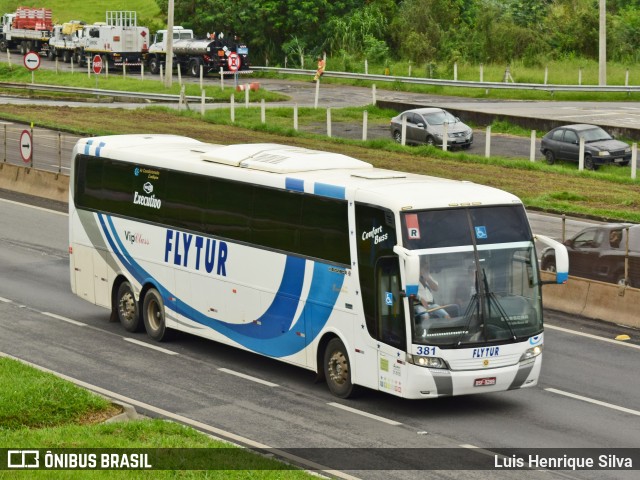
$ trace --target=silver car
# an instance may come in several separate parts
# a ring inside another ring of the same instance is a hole
[[[406,144],[424,144],[438,146],[442,146],[444,129],[444,124],[447,124],[447,146],[467,149],[473,144],[473,130],[450,113],[440,108],[421,108],[405,111],[392,118],[390,126],[392,137],[400,144],[402,136],[402,119],[406,116]]]

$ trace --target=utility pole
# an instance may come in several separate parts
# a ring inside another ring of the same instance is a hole
[[[174,0],[168,0],[168,12],[166,50],[165,75],[165,87],[170,88],[172,85],[173,57],[173,38],[174,16]]]
[[[603,86],[607,84],[606,63],[607,60],[606,55],[606,0],[600,0],[599,7],[600,5],[599,12],[599,85]]]

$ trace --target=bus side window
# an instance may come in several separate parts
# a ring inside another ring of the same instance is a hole
[[[401,295],[401,288],[398,258],[385,257],[379,259],[376,268],[377,304],[376,315],[378,338],[385,343],[404,350],[406,346],[405,321],[404,316],[403,299]]]

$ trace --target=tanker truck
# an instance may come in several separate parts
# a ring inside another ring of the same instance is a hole
[[[232,57],[232,65],[236,66],[239,73],[251,73],[248,58],[248,48],[236,38],[232,40],[226,39],[222,33],[208,35],[206,39],[193,39],[193,31],[176,25],[173,29],[173,62],[175,69],[179,66],[181,71],[195,77],[199,77],[201,66],[205,75],[211,72],[219,73],[221,68],[226,75],[236,72],[229,67],[229,57]],[[166,66],[166,50],[167,30],[159,30],[146,56],[146,64],[149,71],[155,74],[159,73],[160,66]]]

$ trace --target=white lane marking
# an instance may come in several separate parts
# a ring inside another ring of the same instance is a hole
[[[219,368],[218,370],[247,380],[271,387],[278,387],[279,385],[274,383],[263,380],[256,377],[251,376],[232,370],[225,368]]]
[[[469,444],[460,444],[459,447],[468,449],[472,449],[477,452],[486,455],[494,457],[496,456],[500,457],[504,457],[504,456],[483,448],[479,447]]]
[[[12,300],[4,298],[5,297],[0,297],[0,302],[7,303],[12,303]]]
[[[396,421],[379,416],[350,407],[337,403],[333,402],[329,402],[328,405],[347,411],[353,413],[379,421],[387,424],[396,426],[398,425],[402,425],[401,423]]]
[[[166,354],[173,355],[179,355],[179,353],[160,347],[147,343],[135,339],[124,337],[122,337],[125,341],[141,346],[155,350]]]
[[[36,206],[23,203],[9,200],[0,198],[0,201],[20,206],[34,209],[49,213],[57,214],[59,215],[68,216],[68,213]]]
[[[546,328],[585,337],[588,338],[601,341],[615,344],[620,346],[631,347],[631,348],[640,349],[640,345],[630,343],[626,343],[622,341],[603,337],[595,335],[577,331],[568,329],[561,327],[550,325],[545,323],[545,328]]]
[[[638,416],[640,416],[640,411],[635,410],[605,402],[593,399],[579,395],[568,392],[563,391],[552,388],[545,388],[544,390],[549,392],[554,393],[572,398],[597,405],[627,413]]]
[[[43,315],[60,320],[78,326],[83,326],[81,327],[87,326],[87,324],[58,315],[53,313],[47,312],[41,312]]]
[[[286,452],[235,434],[171,412],[100,387],[79,380],[2,352],[0,352],[0,357],[9,358],[31,366],[45,372],[51,373],[77,385],[107,397],[157,414],[208,433],[215,438],[229,443],[234,442],[241,446],[248,446],[254,448],[267,449],[279,456],[290,460],[299,465],[304,465],[315,471],[324,472],[346,480],[360,480],[359,478],[337,470],[331,470],[324,466]]]

